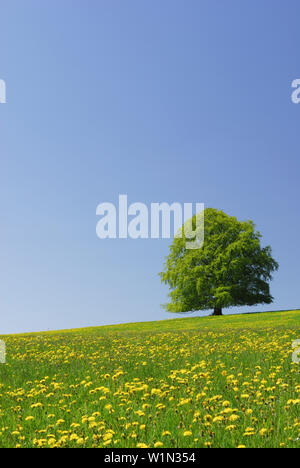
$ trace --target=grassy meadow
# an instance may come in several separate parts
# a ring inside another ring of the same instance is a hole
[[[182,318],[163,321],[29,334],[2,336],[7,348],[7,364],[0,364],[0,447],[150,447],[181,448],[196,447],[300,447],[300,364],[294,364],[291,358],[293,341],[300,338],[300,310],[269,313],[199,318]]]

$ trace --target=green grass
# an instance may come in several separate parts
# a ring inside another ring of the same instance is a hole
[[[0,447],[134,447],[138,446],[189,447],[300,447],[300,365],[292,363],[292,341],[300,338],[300,310],[267,313],[213,317],[176,318],[171,320],[18,335],[1,336],[7,346],[7,364],[0,364]]]

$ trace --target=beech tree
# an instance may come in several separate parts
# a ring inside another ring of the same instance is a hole
[[[187,239],[184,228],[186,224],[180,229],[180,237],[176,236],[170,246],[170,251],[166,259],[163,270],[160,274],[161,280],[170,287],[169,303],[163,305],[168,312],[189,312],[209,309],[213,309],[213,315],[222,315],[222,309],[235,306],[270,304],[273,300],[270,291],[269,283],[272,279],[272,273],[278,269],[278,264],[272,257],[271,246],[261,247],[261,234],[256,230],[253,221],[238,221],[236,217],[229,216],[222,211],[207,207],[200,215],[195,215],[190,221],[192,228],[197,229],[196,216],[204,216],[204,242],[202,247],[198,249],[186,249]]]

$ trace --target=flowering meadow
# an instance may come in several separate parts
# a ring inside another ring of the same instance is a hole
[[[218,447],[300,447],[300,364],[292,363],[293,341],[300,338],[300,311],[199,318],[182,318],[163,321],[31,334],[2,336],[7,348],[6,364],[0,364],[0,447],[128,447],[163,447],[167,448]]]

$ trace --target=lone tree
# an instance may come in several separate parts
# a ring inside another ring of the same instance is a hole
[[[170,247],[170,252],[166,259],[164,270],[160,275],[162,282],[168,285],[171,290],[169,294],[170,302],[163,305],[168,312],[187,312],[200,310],[213,309],[213,315],[222,315],[222,308],[237,306],[264,304],[270,304],[273,300],[270,291],[268,282],[272,279],[271,273],[278,269],[278,264],[272,257],[271,246],[261,247],[260,243],[261,235],[256,229],[252,221],[241,222],[219,210],[207,208],[200,215],[196,215],[189,221],[194,230],[196,226],[196,216],[204,216],[204,242],[202,247],[198,249],[186,249],[187,238],[185,232],[184,226],[180,229],[181,237],[176,236]]]

